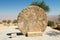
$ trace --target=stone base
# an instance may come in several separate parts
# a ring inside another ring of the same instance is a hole
[[[42,32],[28,32],[27,36],[28,34],[28,37],[31,37],[42,36]]]

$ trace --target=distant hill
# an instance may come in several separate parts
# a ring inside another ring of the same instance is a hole
[[[48,20],[55,21],[53,22],[59,23],[58,19],[58,15],[48,15]],[[3,18],[5,17],[0,17],[0,21],[6,19],[8,19],[13,20],[18,18],[16,17],[7,17]]]
[[[55,23],[59,23],[58,19],[58,15],[48,15],[48,20],[54,21]]]
[[[0,16],[0,21],[3,20],[12,20],[17,19],[17,16],[2,16],[1,18]]]

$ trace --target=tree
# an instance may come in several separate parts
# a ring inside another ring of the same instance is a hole
[[[40,2],[36,1],[37,2],[33,2],[29,5],[33,5],[38,6],[45,10],[47,13],[49,10],[49,5],[48,7],[44,1]]]
[[[58,19],[60,22],[60,15],[58,15]]]
[[[2,20],[3,25],[6,26],[7,20]]]
[[[54,22],[52,21],[48,21],[47,25],[50,26],[54,26]]]
[[[13,24],[16,25],[17,25],[17,20],[15,20],[17,19],[13,20]]]
[[[2,20],[3,24],[4,23],[8,22],[6,20]]]
[[[8,27],[9,25],[10,27],[10,24],[11,20],[7,20]]]

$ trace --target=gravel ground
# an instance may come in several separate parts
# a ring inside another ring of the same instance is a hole
[[[17,26],[11,26],[9,27],[0,27],[0,40],[60,40],[60,31],[53,29],[49,27],[48,26],[43,34],[43,36],[33,37],[26,37],[23,35],[18,35],[20,36],[16,35],[16,33],[20,33],[20,32],[17,28],[16,30]],[[7,35],[7,33],[12,33],[12,35]],[[12,38],[11,39],[11,37],[12,37]]]

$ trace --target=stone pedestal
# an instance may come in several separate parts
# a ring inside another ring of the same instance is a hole
[[[44,34],[41,32],[29,32],[27,33],[28,37],[30,37],[41,36]]]

